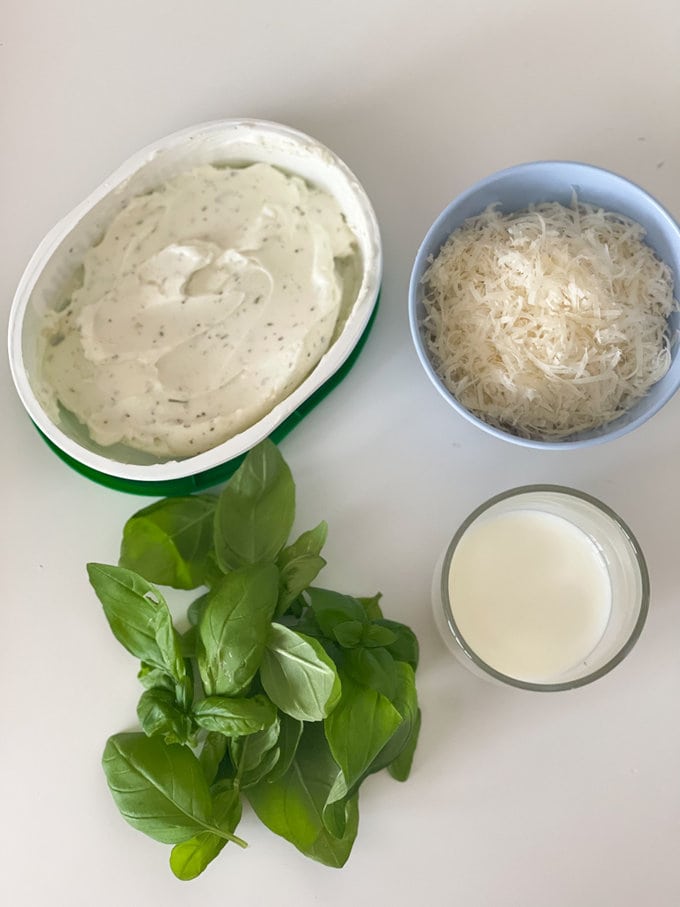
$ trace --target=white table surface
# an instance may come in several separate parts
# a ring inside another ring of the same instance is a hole
[[[680,626],[677,483],[680,448],[680,395],[641,430],[611,444],[573,453],[527,451],[488,437],[453,414],[431,388],[412,350],[406,319],[407,280],[418,244],[441,207],[478,178],[512,163],[541,158],[578,159],[610,168],[638,181],[680,217],[680,7],[675,0],[474,0],[346,0],[342,3],[209,0],[6,0],[0,20],[1,313],[5,324],[20,273],[43,234],[133,151],[180,127],[222,116],[253,116],[282,121],[318,137],[342,156],[365,184],[381,223],[385,256],[383,298],[374,332],[352,373],[281,446],[298,482],[298,526],[330,522],[325,585],[363,595],[383,590],[386,612],[416,629],[423,650],[418,679],[425,723],[411,778],[405,785],[377,775],[362,789],[360,830],[353,854],[341,872],[315,864],[246,815],[241,828],[251,847],[226,852],[194,883],[175,881],[167,865],[169,849],[132,830],[117,814],[99,765],[107,735],[135,724],[135,664],[112,637],[84,574],[86,560],[115,561],[124,519],[150,500],[103,489],[70,471],[41,442],[19,403],[3,360],[0,381],[4,434],[0,455],[2,477],[0,647],[0,860],[0,904],[12,905],[266,904],[464,904],[468,907],[675,907],[680,901]],[[630,522],[646,553],[654,587],[648,623],[633,654],[609,676],[575,693],[540,695],[492,686],[458,667],[436,634],[429,606],[430,575],[439,551],[468,511],[495,492],[526,482],[563,482],[599,496]]]

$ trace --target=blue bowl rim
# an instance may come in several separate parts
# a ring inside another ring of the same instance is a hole
[[[600,173],[619,181],[634,190],[651,208],[655,208],[680,245],[680,226],[670,213],[654,196],[635,182],[611,170],[579,161],[552,159],[546,159],[513,165],[495,172],[479,180],[458,195],[443,208],[427,232],[417,251],[409,280],[408,301],[409,324],[416,352],[423,368],[439,394],[461,415],[468,421],[494,437],[521,446],[544,450],[571,450],[584,447],[589,447],[616,439],[638,428],[652,417],[668,402],[678,389],[678,384],[671,386],[647,409],[636,417],[613,429],[596,435],[553,441],[526,438],[498,428],[481,419],[461,404],[444,385],[432,365],[425,349],[418,321],[417,310],[420,302],[417,296],[420,283],[428,257],[432,252],[432,239],[448,219],[452,210],[494,181],[540,167],[554,168],[571,167],[592,173]],[[680,285],[680,274],[676,278],[676,295]],[[609,424],[615,425],[618,419]]]

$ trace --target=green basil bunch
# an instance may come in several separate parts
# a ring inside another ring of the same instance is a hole
[[[327,530],[325,522],[288,544],[295,513],[295,488],[291,473],[276,446],[267,440],[251,451],[219,496],[203,495],[162,500],[134,514],[124,528],[119,567],[89,563],[88,574],[116,639],[141,662],[138,677],[144,688],[137,710],[142,732],[116,734],[107,741],[102,762],[111,793],[123,817],[134,827],[160,842],[173,845],[169,865],[180,880],[197,877],[229,842],[244,847],[246,843],[235,834],[245,796],[262,822],[311,858],[336,868],[345,864],[358,831],[358,789],[367,776],[386,767],[398,781],[408,778],[421,720],[415,685],[418,643],[409,627],[383,618],[378,596],[358,598],[311,586],[325,562],[321,555]],[[208,588],[188,606],[189,629],[180,636],[156,584],[182,589]]]

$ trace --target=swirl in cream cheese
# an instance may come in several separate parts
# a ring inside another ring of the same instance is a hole
[[[85,254],[83,282],[61,311],[48,313],[45,328],[46,349],[42,377],[54,398],[86,425],[94,442],[106,446],[120,442],[161,457],[185,457],[207,450],[254,424],[296,388],[328,350],[344,303],[340,260],[358,257],[356,241],[333,197],[265,163],[239,168],[205,165],[180,175],[149,194],[133,198],[111,223],[100,242]]]

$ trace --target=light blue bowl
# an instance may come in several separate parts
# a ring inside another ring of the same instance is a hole
[[[483,179],[452,201],[441,213],[428,232],[416,256],[409,287],[409,322],[416,350],[424,369],[435,387],[453,408],[471,422],[496,437],[527,447],[560,450],[589,446],[619,437],[637,428],[660,410],[680,386],[680,359],[677,338],[680,327],[680,315],[675,311],[669,320],[672,342],[672,363],[666,375],[650,389],[649,393],[619,418],[604,425],[560,441],[544,441],[523,438],[488,424],[463,407],[445,386],[434,370],[422,335],[421,322],[424,314],[422,277],[428,266],[429,256],[436,256],[450,234],[467,219],[481,213],[490,204],[498,204],[501,211],[508,213],[525,208],[534,203],[553,201],[569,205],[575,191],[580,201],[602,206],[607,210],[620,213],[636,221],[644,227],[648,243],[674,273],[676,299],[680,283],[680,227],[658,202],[637,185],[614,173],[582,163],[554,161],[541,161],[514,166]]]

